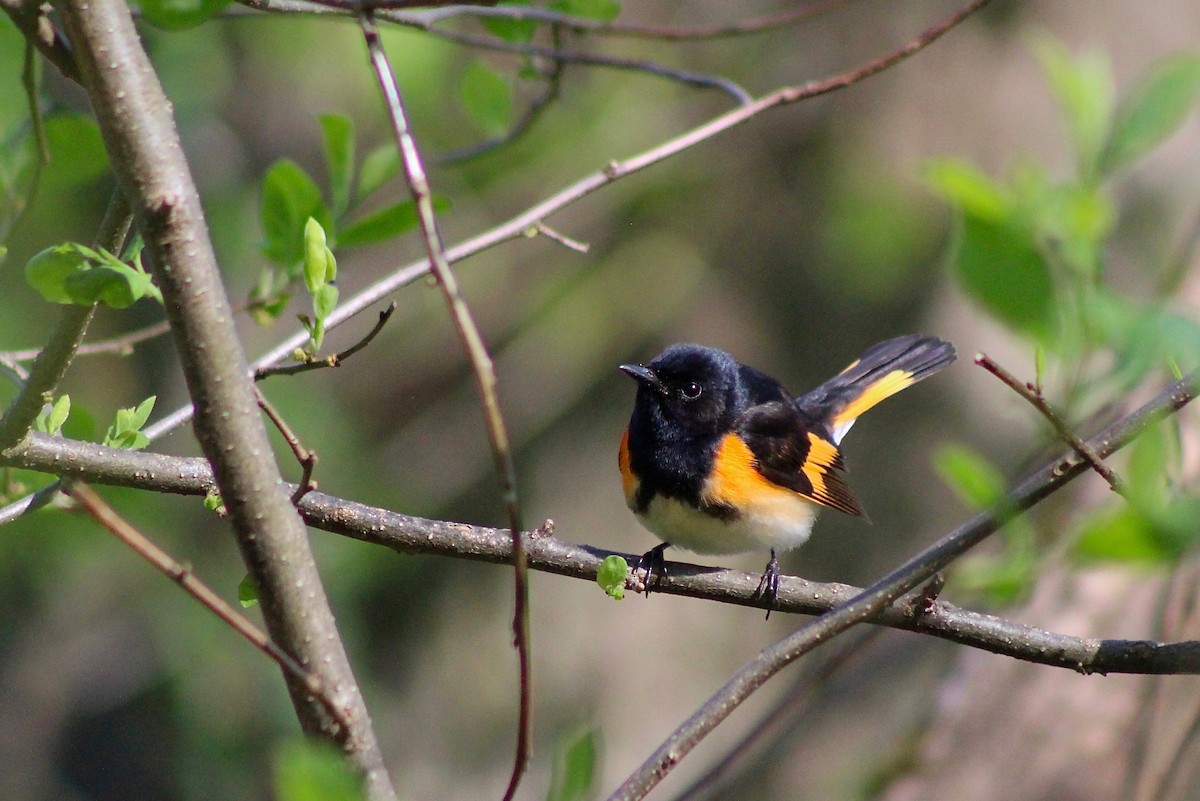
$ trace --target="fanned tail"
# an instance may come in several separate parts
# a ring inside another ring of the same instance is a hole
[[[942,370],[955,360],[956,354],[951,344],[935,337],[911,334],[882,342],[872,346],[839,374],[797,400],[796,405],[811,417],[824,423],[832,433],[834,444],[838,443],[860,415],[894,394]]]

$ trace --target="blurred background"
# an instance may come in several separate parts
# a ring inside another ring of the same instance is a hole
[[[591,249],[582,255],[542,237],[507,243],[457,265],[464,291],[494,352],[528,526],[550,517],[564,540],[639,553],[657,543],[624,506],[615,455],[635,389],[615,365],[645,361],[676,340],[717,345],[802,391],[833,375],[872,342],[915,330],[952,340],[960,363],[866,415],[844,444],[852,482],[874,525],[826,512],[807,546],[786,556],[783,570],[815,580],[867,584],[971,513],[933,469],[934,452],[950,443],[972,447],[1011,480],[1040,459],[1048,442],[1031,409],[970,362],[979,350],[1031,378],[1033,346],[984,314],[946,268],[953,214],[924,177],[934,159],[966,159],[993,176],[1032,161],[1056,177],[1073,169],[1069,138],[1034,51],[1041,37],[1054,37],[1072,54],[1107,58],[1119,94],[1162,57],[1200,43],[1200,5],[1190,2],[1024,3],[998,2],[910,60],[848,90],[772,112],[584,199],[546,222]],[[273,754],[299,730],[276,668],[80,514],[45,509],[0,530],[0,796],[7,799],[268,799]],[[499,798],[509,775],[516,710],[516,658],[510,646],[511,571],[501,567],[392,553],[316,530],[311,534],[336,614],[401,798]],[[318,114],[337,112],[353,119],[361,154],[387,140],[384,116],[356,27],[344,21],[237,13],[185,32],[142,31],[181,128],[232,299],[247,299],[265,266],[259,215],[261,177],[278,158],[292,158],[325,185]],[[397,313],[372,346],[339,369],[271,380],[264,389],[319,459],[321,491],[411,514],[497,526],[505,521],[470,375],[438,290],[421,281],[396,293]],[[662,595],[613,602],[594,584],[535,573],[531,579],[536,752],[521,798],[544,797],[556,742],[593,729],[600,744],[599,792],[607,793],[738,667],[801,620]],[[927,740],[969,688],[1003,706],[997,683],[966,680],[955,646],[889,630],[869,637],[822,679],[819,667],[844,648],[834,645],[774,680],[681,764],[654,797],[681,794],[769,713],[775,724],[710,787],[710,798],[876,798],[919,776],[948,775]],[[465,162],[432,167],[432,185],[454,205],[441,222],[449,244],[489,229],[605,164],[641,152],[730,108],[729,96],[641,72],[570,65],[557,98],[518,141]],[[953,3],[849,2],[802,24],[744,37],[675,44],[601,37],[567,38],[563,45],[735,79],[755,95],[840,72],[898,46],[957,6]],[[54,156],[35,202],[9,236],[0,281],[0,351],[41,345],[54,319],[19,269],[34,252],[67,239],[90,242],[112,188],[97,134],[72,113],[88,113],[83,94],[47,67],[44,82]],[[1106,262],[1113,281],[1137,295],[1188,234],[1200,202],[1196,119],[1111,187],[1119,213]],[[384,35],[422,147],[431,158],[486,137],[457,100],[464,73],[479,59],[514,83],[518,107],[533,95],[519,57],[485,53],[393,27]],[[79,358],[64,384],[76,407],[67,433],[99,438],[116,410],[157,394],[154,420],[187,401],[171,340],[140,344],[132,356]],[[194,500],[103,488],[121,512],[229,599],[245,574],[227,526]],[[627,1],[620,20],[692,25],[770,14],[785,4]],[[378,246],[338,250],[343,299],[422,253],[413,235]],[[1149,614],[1058,617],[1062,604],[1046,604],[1041,617],[1008,610],[1027,622],[1084,636],[1159,637]],[[0,120],[7,131],[25,118],[21,39],[7,19],[0,21]],[[157,322],[161,309],[146,301],[124,312],[101,311],[89,336],[101,339]],[[1167,568],[1089,572],[1101,596],[1167,580]],[[271,328],[244,318],[244,342],[252,358],[295,330],[296,300]],[[1047,531],[1108,491],[1092,475],[1037,523]],[[1114,714],[1070,769],[1085,776],[1132,717]],[[1142,684],[1034,668],[1034,673],[1131,699]],[[329,352],[355,342],[374,322],[369,313],[329,334]],[[186,427],[152,446],[174,454],[199,452]],[[766,554],[696,560],[759,572]],[[391,181],[365,211],[403,197],[402,182]],[[11,471],[8,497],[39,479]],[[989,603],[952,587],[948,601]],[[1196,302],[1185,279],[1181,306]]]

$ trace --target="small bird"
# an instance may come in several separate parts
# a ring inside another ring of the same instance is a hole
[[[848,486],[840,442],[858,416],[890,396],[944,369],[956,359],[953,346],[941,339],[913,334],[874,344],[836,376],[796,399],[775,379],[716,349],[688,343],[671,345],[647,365],[625,364],[618,368],[639,383],[634,408],[619,448],[619,464],[626,503],[643,524],[664,542],[644,554],[635,570],[645,570],[645,588],[648,596],[652,577],[666,577],[663,550],[673,544],[702,554],[728,554],[769,547],[771,556],[755,593],[769,611],[776,605],[780,575],[777,553],[799,547],[809,538],[817,511],[824,506],[865,519],[865,511]]]

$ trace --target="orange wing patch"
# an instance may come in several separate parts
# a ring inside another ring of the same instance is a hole
[[[863,510],[841,477],[842,461],[837,446],[809,432],[809,452],[801,469],[811,488],[811,492],[780,485],[762,475],[757,468],[755,455],[741,438],[733,434],[726,435],[717,450],[712,470],[705,485],[704,496],[710,502],[728,505],[743,512],[774,507],[786,499],[802,499],[833,508],[848,514],[865,517]]]
[[[635,498],[639,483],[631,467],[628,445],[629,433],[627,427],[621,438],[618,457],[624,495],[629,507],[634,509]]]
[[[843,467],[841,454],[836,445],[810,431],[807,436],[809,443],[809,451],[801,469],[812,485],[812,497],[820,503],[850,515],[865,517],[865,512],[846,484],[842,476]]]
[[[833,418],[833,426],[835,430],[847,427],[854,422],[856,418],[887,398],[914,384],[912,373],[902,370],[894,370],[872,383]]]

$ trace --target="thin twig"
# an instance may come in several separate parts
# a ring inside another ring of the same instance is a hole
[[[603,22],[593,18],[572,15],[533,5],[490,6],[458,4],[436,9],[400,10],[401,2],[380,1],[362,4],[373,9],[378,18],[427,29],[443,21],[462,16],[536,22],[563,27],[578,32],[615,37],[654,39],[664,41],[694,41],[758,33],[799,23],[845,4],[848,0],[829,0],[762,17],[751,18],[730,23],[701,27],[669,26],[637,23]],[[354,0],[320,0],[321,6],[350,12],[355,9]],[[244,0],[247,5],[258,7],[258,3]]]
[[[314,491],[318,484],[311,478],[318,460],[316,453],[306,448],[279,412],[267,399],[260,389],[256,385],[254,391],[259,406],[287,443],[297,461],[302,466],[302,476],[297,488],[291,495],[291,502],[295,505],[309,492]]]
[[[1027,401],[1046,418],[1058,435],[1084,459],[1109,485],[1113,492],[1124,495],[1122,482],[1115,473],[1083,439],[1078,436],[1045,399],[1040,386],[1029,382],[1022,382],[982,352],[975,357],[975,362],[993,375]]]
[[[546,237],[570,249],[580,253],[588,253],[590,249],[590,245],[571,238],[551,228],[546,224],[539,222],[534,229],[536,233]]]
[[[247,618],[237,611],[195,575],[191,568],[176,560],[123,518],[84,482],[69,481],[63,490],[82,505],[97,522],[155,568],[173,581],[227,625],[275,662],[286,672],[302,683],[313,697],[344,727],[350,726],[347,714],[324,689],[319,679],[283,650]]]
[[[553,60],[551,68],[543,74],[544,88],[535,98],[529,102],[523,114],[502,134],[465,147],[443,152],[434,156],[430,162],[439,165],[449,165],[477,157],[483,154],[502,147],[514,141],[528,131],[541,114],[559,95],[564,64],[561,60]]]
[[[46,59],[56,66],[63,75],[72,81],[79,82],[80,78],[73,54],[65,39],[54,26],[49,16],[49,6],[27,0],[0,0],[0,7],[12,20],[28,42],[32,43]]]
[[[747,90],[735,82],[724,77],[669,67],[656,61],[641,59],[631,59],[560,48],[546,47],[531,43],[516,43],[488,36],[483,36],[437,28],[428,29],[429,34],[462,45],[487,50],[540,57],[564,63],[638,72],[705,89],[715,89],[725,92],[740,105],[744,106],[752,102],[752,97]]]
[[[359,18],[371,65],[379,84],[398,145],[406,180],[417,207],[420,228],[431,267],[448,305],[453,322],[469,358],[481,403],[503,501],[508,515],[512,539],[515,595],[513,629],[519,664],[519,701],[517,743],[512,774],[504,798],[512,801],[530,757],[531,693],[531,670],[528,601],[528,574],[511,446],[497,395],[494,366],[467,304],[461,295],[437,225],[430,187],[416,142],[411,135],[402,99],[371,13],[366,11]]]
[[[76,350],[76,356],[82,356],[104,354],[114,354],[124,356],[130,355],[135,345],[166,334],[170,331],[169,323],[164,320],[129,333],[102,340],[82,343]],[[16,361],[27,361],[36,357],[39,351],[35,349],[6,352],[0,355]]]
[[[380,332],[395,310],[397,305],[393,300],[385,309],[380,311],[376,323],[364,337],[350,347],[340,352],[324,358],[316,358],[309,361],[288,365],[279,365],[268,367],[258,367],[255,371],[254,376],[256,381],[279,375],[292,375],[328,367],[337,367],[367,346]]]
[[[430,26],[398,12],[381,9],[375,15],[380,19],[417,28],[433,36],[469,47],[543,58],[565,63],[581,64],[603,68],[636,71],[706,89],[716,89],[727,93],[742,106],[750,102],[751,96],[746,90],[735,82],[722,77],[673,68],[651,60],[629,59],[568,49],[546,47],[532,43],[511,42],[491,36],[483,36]],[[375,5],[338,0],[242,0],[244,5],[266,12],[283,13],[355,13],[361,8]]]

